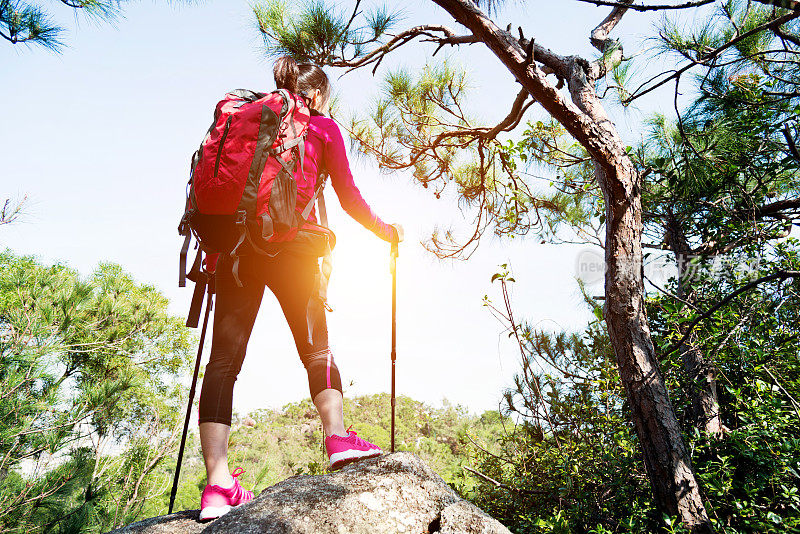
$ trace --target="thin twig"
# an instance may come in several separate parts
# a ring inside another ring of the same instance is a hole
[[[549,495],[550,491],[540,490],[534,490],[518,488],[509,486],[490,477],[474,469],[467,466],[462,466],[463,469],[491,483],[497,487],[516,493],[521,494],[544,495]]]
[[[778,388],[787,396],[795,411],[800,420],[800,406],[796,400],[789,393],[779,382],[772,372],[765,366],[763,368],[772,379]]]
[[[659,291],[665,295],[682,303],[697,311],[700,311],[697,306],[688,301],[662,288],[656,284],[646,276],[643,278]]]

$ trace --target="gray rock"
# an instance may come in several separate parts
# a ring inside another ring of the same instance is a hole
[[[186,534],[194,534],[202,531],[209,525],[199,522],[199,510],[190,510],[152,518],[137,522],[113,531],[113,533],[126,534],[171,534],[175,533]]]
[[[440,534],[460,534],[464,533],[475,534],[493,534],[510,532],[503,525],[474,505],[464,500],[461,500],[448,506],[441,512],[440,521]]]
[[[511,533],[505,527],[472,504],[463,500],[428,466],[413,454],[404,452],[391,454],[349,465],[334,473],[315,476],[295,476],[266,489],[252,501],[209,523],[198,523],[198,511],[186,511],[142,521],[117,530],[112,534],[152,534],[171,533],[180,534],[209,533],[344,534],[363,534],[397,533],[420,534],[438,532],[445,534],[492,534]]]

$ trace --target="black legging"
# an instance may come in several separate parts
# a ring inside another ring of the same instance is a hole
[[[342,390],[340,375],[329,348],[324,304],[318,293],[319,285],[319,268],[317,258],[283,252],[272,259],[262,256],[243,256],[240,261],[239,274],[243,287],[238,287],[231,274],[231,261],[225,254],[221,256],[216,275],[216,306],[214,312],[213,334],[210,360],[206,367],[199,402],[199,422],[214,422],[231,425],[233,387],[243,362],[247,345],[263,295],[265,285],[271,289],[277,298],[293,334],[298,353],[308,373],[309,388],[312,398],[325,389]]]

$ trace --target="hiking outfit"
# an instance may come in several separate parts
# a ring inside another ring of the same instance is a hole
[[[233,387],[243,362],[247,345],[266,286],[275,294],[292,332],[298,354],[308,374],[309,389],[312,399],[325,388],[342,391],[340,374],[329,346],[324,302],[318,292],[321,277],[317,257],[295,253],[287,243],[272,257],[245,250],[238,260],[240,288],[232,275],[232,262],[228,255],[222,254],[216,270],[216,304],[210,361],[207,365],[200,395],[199,422],[214,422],[231,425]],[[309,131],[305,144],[305,158],[303,172],[310,176],[317,176],[323,167],[329,172],[331,183],[343,208],[357,221],[383,239],[390,242],[397,239],[397,231],[378,217],[364,200],[355,184],[349,167],[343,138],[335,121],[320,115],[313,115],[310,120]],[[303,205],[313,194],[313,190],[298,191],[298,205]],[[313,209],[309,219],[317,221]]]
[[[341,132],[335,122],[309,109],[302,97],[281,89],[268,94],[239,89],[228,93],[215,107],[214,121],[192,160],[185,212],[178,229],[185,238],[181,251],[179,285],[184,286],[186,277],[197,282],[187,325],[196,326],[203,294],[208,291],[207,321],[212,293],[216,293],[211,354],[204,375],[199,402],[199,423],[211,422],[231,425],[233,390],[266,286],[275,294],[293,335],[298,354],[306,370],[312,399],[327,388],[342,391],[340,375],[329,346],[325,311],[330,252],[336,241],[332,231],[317,223],[314,205],[318,201],[323,226],[326,222],[322,192],[328,176],[345,212],[385,241],[397,242],[398,232],[372,212],[353,181]],[[212,519],[253,498],[253,494],[241,488],[236,477],[244,471],[235,469],[231,489],[207,484],[201,499],[201,519]],[[347,436],[327,436],[325,442],[332,470],[355,460],[379,455],[382,450],[348,429]],[[201,244],[191,272],[186,273],[186,256],[192,236]],[[171,506],[178,479],[176,470]],[[319,257],[326,256],[321,271]]]

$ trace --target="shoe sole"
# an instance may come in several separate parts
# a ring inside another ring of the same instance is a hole
[[[330,465],[329,470],[332,471],[338,470],[346,465],[366,459],[380,456],[382,452],[380,449],[373,449],[365,451],[348,451],[340,453],[335,453],[330,456]]]
[[[212,507],[210,506],[202,509],[200,513],[199,520],[202,521],[214,519],[218,518],[226,514],[236,507],[241,506],[241,504],[236,506],[226,505],[218,507]]]

